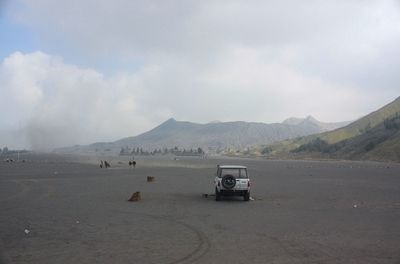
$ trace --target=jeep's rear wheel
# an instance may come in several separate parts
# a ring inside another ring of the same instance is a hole
[[[226,175],[222,178],[221,182],[223,186],[224,187],[229,190],[234,188],[236,184],[236,180],[234,176],[232,175]]]
[[[216,187],[215,191],[215,195],[216,199],[215,197],[216,201],[220,201],[221,199],[221,195],[219,191],[217,189]]]
[[[246,191],[244,195],[244,201],[249,201],[250,197],[250,192],[248,191]]]

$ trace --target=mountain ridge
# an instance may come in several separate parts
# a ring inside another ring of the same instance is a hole
[[[297,125],[292,125],[281,123],[271,123],[269,124],[258,122],[232,121],[228,122],[214,122],[203,124],[195,123],[187,121],[178,121],[173,118],[169,119],[148,131],[136,136],[123,138],[112,142],[98,142],[89,145],[58,149],[58,151],[77,151],[81,150],[88,151],[92,151],[102,149],[111,149],[116,151],[124,147],[140,147],[148,150],[178,147],[188,149],[200,147],[209,152],[219,152],[223,150],[230,149],[240,150],[265,142],[274,142],[285,139],[326,131],[320,124],[329,124],[335,128],[343,123],[334,124],[315,121],[306,118]]]

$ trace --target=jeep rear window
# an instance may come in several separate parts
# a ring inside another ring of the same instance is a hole
[[[231,175],[235,177],[236,178],[248,178],[247,175],[247,170],[245,169],[221,169],[221,174],[218,176],[221,178],[225,176],[226,175]]]

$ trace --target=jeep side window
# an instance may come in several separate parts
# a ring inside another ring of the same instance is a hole
[[[245,169],[240,169],[240,174],[239,178],[248,178],[247,174],[247,170]]]

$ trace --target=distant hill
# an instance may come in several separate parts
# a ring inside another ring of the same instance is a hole
[[[337,128],[343,127],[351,123],[350,121],[331,123],[327,123],[318,121],[318,120],[311,116],[307,116],[306,118],[302,118],[292,117],[287,119],[282,122],[283,124],[294,125],[299,125],[303,123],[307,123],[317,125],[321,131],[322,132],[329,131],[333,130]]]
[[[359,119],[344,127],[331,131],[293,139],[282,141],[272,145],[255,148],[253,152],[269,156],[299,158],[303,157],[326,158],[355,159],[361,159],[395,161],[400,161],[400,97],[387,105]]]
[[[205,124],[200,124],[183,121],[178,121],[172,118],[149,131],[134,137],[129,137],[118,140],[114,142],[102,143],[96,143],[85,146],[78,146],[60,149],[56,151],[73,152],[86,152],[107,150],[116,152],[125,147],[132,148],[139,147],[150,151],[154,149],[174,148],[176,146],[180,148],[191,149],[196,149],[200,147],[207,152],[220,152],[228,149],[239,150],[247,148],[254,145],[265,143],[271,143],[286,139],[318,133],[325,131],[330,128],[336,128],[344,124],[342,123],[323,123],[318,121],[311,117],[306,117],[296,124],[280,123],[267,124],[263,123],[247,122],[240,121],[232,122],[213,122]]]

